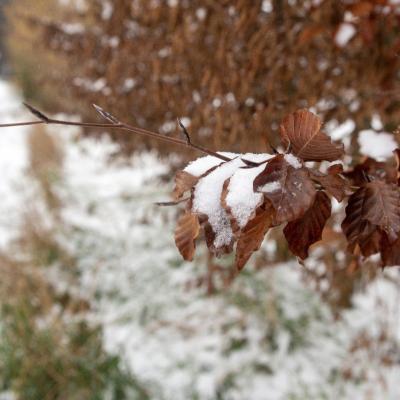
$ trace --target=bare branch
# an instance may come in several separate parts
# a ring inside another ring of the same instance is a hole
[[[191,198],[189,197],[185,198],[183,198],[179,200],[175,201],[162,202],[158,202],[154,203],[155,205],[160,206],[174,206],[187,201]]]
[[[167,136],[121,122],[111,114],[94,104],[95,108],[100,115],[111,123],[107,124],[103,123],[97,123],[75,122],[68,121],[50,118],[34,107],[24,102],[25,107],[35,116],[40,120],[38,121],[33,121],[13,123],[4,124],[0,124],[0,128],[35,125],[42,124],[48,124],[72,126],[78,126],[84,128],[95,128],[118,129],[149,137],[187,147],[215,157],[224,161],[230,161],[230,158],[206,148],[195,144],[190,141],[190,135],[189,137],[189,141]]]
[[[41,112],[32,106],[25,102],[22,104],[35,116],[45,123],[49,123],[50,119],[45,115]]]
[[[177,118],[178,124],[180,128],[181,128],[183,132],[186,137],[187,143],[189,145],[191,144],[191,140],[190,135],[186,128],[182,122],[181,119]]]
[[[114,125],[119,125],[120,123],[120,121],[115,117],[111,114],[103,109],[99,106],[95,104],[93,104],[93,106],[98,113],[105,119],[110,122]]]

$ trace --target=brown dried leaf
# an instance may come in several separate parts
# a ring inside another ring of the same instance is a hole
[[[328,174],[324,174],[318,171],[312,170],[310,168],[311,177],[314,181],[318,182],[326,191],[338,201],[341,202],[346,195],[346,191],[348,187],[347,181],[339,175],[343,170],[341,164],[335,164],[328,169]]]
[[[248,222],[241,232],[237,245],[236,252],[236,264],[238,271],[242,270],[252,254],[259,249],[268,230],[272,225],[274,217],[274,208],[267,201],[256,210],[255,217]]]
[[[310,178],[307,170],[303,168],[295,168],[285,160],[285,155],[279,154],[270,160],[262,173],[258,175],[254,181],[254,191],[261,192],[272,204],[276,212],[274,224],[290,221],[300,218],[308,209],[312,204],[314,200],[316,192],[314,185]]]
[[[230,181],[231,178],[228,178],[224,183],[222,192],[221,197],[221,204],[223,208],[224,208],[228,215],[231,223],[231,227],[234,235],[237,235],[240,230],[240,227],[237,221],[232,212],[231,208],[227,205],[226,200],[226,198],[229,192],[228,190]]]
[[[388,236],[389,242],[392,243],[397,240],[400,229],[400,189],[397,185],[389,184],[379,181],[375,181],[365,185],[366,195],[364,205],[364,214],[363,218],[382,229]]]
[[[282,122],[280,126],[280,133],[283,144],[287,146],[290,144],[292,149],[292,153],[306,161],[323,161],[321,160],[334,161],[341,157],[344,153],[343,145],[335,145],[328,136],[320,131],[322,124],[320,118],[306,109],[302,109],[288,115]]]
[[[185,171],[179,171],[176,173],[175,180],[175,186],[173,192],[173,198],[176,200],[180,199],[183,195],[186,192],[192,189],[198,181],[198,177],[192,175]]]
[[[396,160],[397,176],[397,183],[400,187],[400,148],[397,149],[393,151],[395,155]]]
[[[334,165],[329,166],[327,170],[328,174],[333,175],[342,174],[343,172],[343,165],[341,164],[332,164]]]
[[[188,261],[192,261],[195,251],[195,240],[198,236],[200,231],[200,226],[199,219],[197,215],[189,212],[187,212],[179,218],[175,232],[175,241],[176,245],[180,252],[183,258]]]
[[[316,195],[315,200],[311,208],[300,218],[294,221],[288,223],[284,229],[284,233],[289,245],[289,249],[297,256],[304,260],[304,259],[308,257],[308,252],[310,245],[322,239],[322,232],[327,221],[331,214],[331,201],[327,195],[322,191],[318,191]]]
[[[362,163],[357,165],[352,169],[343,173],[344,176],[355,186],[361,186],[370,181],[368,180],[373,180],[377,179],[388,183],[392,183],[396,182],[396,172],[391,166],[386,163],[377,161],[373,159],[368,157]]]
[[[342,230],[347,238],[349,245],[349,251],[354,252],[358,244],[362,251],[365,256],[377,253],[380,249],[373,246],[374,242],[370,242],[371,235],[375,232],[376,228],[364,218],[364,205],[366,197],[366,188],[362,187],[350,196],[346,208],[346,216],[342,224]]]
[[[386,236],[386,235],[382,238],[381,245],[381,250],[382,266],[400,266],[400,238],[395,242],[392,244],[390,244]]]
[[[373,181],[362,187],[350,196],[346,210],[346,217],[342,224],[342,229],[348,240],[350,250],[354,250],[358,244],[364,256],[368,256],[376,253],[380,251],[380,245],[383,231],[387,234],[389,243],[392,243],[397,240],[400,229],[400,190],[397,186],[378,181]]]

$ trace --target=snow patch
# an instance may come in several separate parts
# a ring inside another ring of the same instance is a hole
[[[356,32],[356,29],[353,24],[347,22],[343,22],[340,26],[336,33],[335,38],[335,42],[337,46],[342,47],[343,47],[352,39]]]
[[[293,168],[298,169],[300,169],[302,166],[302,164],[300,160],[292,154],[285,154],[285,156],[284,157],[286,162],[290,164]]]
[[[373,130],[364,130],[359,132],[358,141],[360,148],[360,153],[367,156],[371,157],[377,160],[385,160],[393,156],[393,152],[398,146],[397,142],[392,134],[384,132],[379,133]]]
[[[281,189],[281,185],[280,182],[276,181],[275,182],[271,182],[259,187],[258,190],[259,191],[263,193],[271,193],[277,191]]]

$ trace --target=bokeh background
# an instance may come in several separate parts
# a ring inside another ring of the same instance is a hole
[[[379,257],[362,258],[349,256],[339,227],[343,217],[343,205],[334,202],[334,214],[320,244],[313,247],[310,258],[302,266],[289,253],[280,228],[270,231],[261,249],[237,278],[231,281],[233,258],[213,259],[200,243],[194,263],[183,262],[174,244],[173,231],[179,208],[161,208],[154,203],[169,199],[175,171],[198,156],[194,151],[126,133],[63,127],[9,128],[0,130],[0,400],[82,399],[241,400],[400,399],[400,280],[398,268],[379,269]],[[400,103],[400,1],[392,0],[196,0],[0,0],[0,123],[32,119],[20,104],[25,100],[53,115],[75,121],[100,121],[91,106],[94,102],[130,124],[175,137],[182,137],[175,120],[179,116],[192,134],[192,140],[215,151],[270,152],[272,145],[279,148],[278,129],[280,119],[298,108],[308,108],[324,118],[326,132],[344,143],[348,154],[343,160],[346,169],[368,157],[391,163],[393,149],[399,145]]]

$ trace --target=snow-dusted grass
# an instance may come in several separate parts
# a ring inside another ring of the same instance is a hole
[[[356,297],[354,309],[345,312],[342,320],[336,320],[317,295],[302,282],[300,266],[293,263],[255,272],[251,266],[240,275],[233,286],[212,297],[205,296],[205,290],[191,285],[205,270],[204,258],[200,256],[193,264],[182,262],[173,244],[174,209],[160,209],[152,204],[167,197],[169,186],[159,184],[158,175],[167,172],[167,167],[150,154],[136,156],[128,164],[109,163],[109,154],[115,150],[107,140],[99,142],[86,139],[78,143],[66,143],[65,185],[62,191],[65,205],[64,218],[71,231],[65,239],[80,263],[83,290],[94,295],[97,312],[92,316],[104,323],[106,348],[124,356],[133,372],[151,388],[154,399],[214,399],[219,397],[229,399],[319,399],[323,398],[364,399],[369,394],[376,398],[395,398],[400,394],[394,378],[400,371],[400,366],[394,362],[385,366],[383,360],[389,348],[399,356],[397,329],[398,310],[395,306],[398,290],[395,284],[381,277],[367,292]],[[369,345],[356,347],[363,337]],[[384,332],[389,337],[381,339]]]
[[[109,352],[121,354],[130,369],[150,392],[153,399],[179,400],[196,399],[268,400],[293,399],[398,399],[400,395],[398,380],[400,373],[398,272],[394,269],[378,279],[354,299],[354,307],[337,319],[315,293],[302,281],[301,268],[294,262],[256,271],[250,263],[230,287],[212,296],[206,296],[204,288],[196,286],[197,278],[205,273],[204,249],[200,248],[199,255],[193,263],[182,262],[173,242],[173,228],[176,210],[156,207],[154,202],[166,199],[171,186],[162,182],[159,176],[170,173],[166,163],[160,162],[155,154],[141,154],[126,160],[113,156],[117,149],[109,140],[79,139],[74,132],[57,128],[51,131],[63,141],[65,155],[63,179],[56,188],[63,205],[61,214],[63,228],[58,241],[77,261],[80,274],[78,291],[93,304],[93,309],[88,318],[104,325],[104,343]],[[17,176],[10,176],[1,183],[11,196],[1,203],[1,213],[19,214],[23,201],[40,202],[40,198],[32,198],[32,191],[16,190],[12,187]],[[21,167],[26,164],[24,144],[21,140],[8,160],[10,170],[22,172]],[[60,290],[69,290],[68,283],[59,267],[55,265],[47,272]],[[24,181],[28,187],[31,178],[24,176]],[[1,232],[8,228],[2,225]]]

